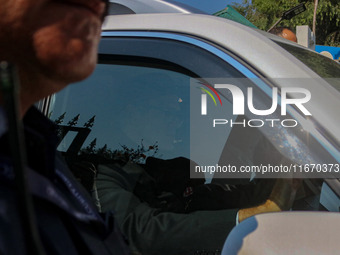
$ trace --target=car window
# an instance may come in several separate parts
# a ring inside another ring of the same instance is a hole
[[[92,119],[91,131],[81,147],[80,153],[87,150],[100,151],[104,154],[109,154],[113,157],[117,157],[121,154],[130,153],[134,161],[143,162],[146,156],[155,155],[161,158],[172,158],[180,156],[189,157],[189,111],[189,91],[190,77],[184,74],[168,70],[149,67],[107,64],[98,64],[95,73],[86,81],[69,87],[56,96],[52,112],[51,119],[57,119],[65,113],[62,124],[67,124],[73,118],[79,115],[78,123],[72,126],[83,126]],[[73,137],[66,137],[59,146],[60,151],[66,151]]]
[[[300,47],[296,47],[285,43],[275,42],[278,44],[289,52],[301,61],[319,75],[324,78],[335,88],[340,92],[340,82],[338,78],[340,77],[340,71],[339,63],[333,60],[322,55]]]

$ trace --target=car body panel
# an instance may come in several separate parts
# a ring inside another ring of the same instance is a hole
[[[340,226],[340,213],[300,212],[291,212],[289,213],[273,213],[257,215],[244,221],[234,228],[228,237],[221,255],[236,255],[238,254],[249,255],[255,254],[270,255],[302,254],[315,255],[319,254],[328,255],[338,254],[338,237]]]
[[[202,11],[187,5],[174,1],[152,0],[110,0],[111,3],[114,3],[122,5],[128,8],[134,12],[138,14],[145,13],[195,13],[206,14]]]
[[[89,119],[90,115],[102,120],[97,121],[101,126],[96,131],[94,127],[92,129],[96,136],[103,135],[105,132],[113,132],[115,135],[109,138],[121,136],[113,128],[127,114],[124,110],[120,116],[117,102],[123,101],[128,107],[124,109],[135,107],[137,113],[144,105],[133,105],[136,101],[150,104],[151,101],[153,111],[161,110],[168,95],[174,94],[179,84],[170,82],[169,88],[174,87],[173,91],[159,89],[158,94],[152,95],[152,89],[157,90],[153,87],[147,87],[153,81],[142,76],[137,80],[139,74],[152,74],[157,69],[162,70],[156,76],[157,84],[163,85],[159,81],[166,80],[164,75],[174,74],[176,82],[189,77],[205,77],[202,74],[216,74],[228,76],[228,72],[224,70],[230,68],[230,73],[236,73],[237,77],[257,78],[254,87],[258,88],[261,93],[260,98],[271,99],[271,88],[302,87],[308,89],[313,96],[313,102],[307,105],[314,115],[307,118],[293,106],[289,109],[289,116],[299,121],[302,124],[302,131],[307,130],[311,135],[307,140],[300,139],[298,131],[289,134],[301,142],[305,151],[302,151],[298,158],[303,162],[307,162],[309,153],[319,154],[321,158],[328,160],[330,157],[335,163],[340,163],[340,152],[339,152],[340,131],[339,128],[340,120],[337,113],[340,106],[339,91],[332,87],[329,83],[278,44],[282,43],[300,48],[303,47],[231,21],[206,15],[180,13],[182,14],[133,14],[133,15],[108,16],[103,26],[102,40],[99,48],[99,65],[92,78],[61,91],[58,109],[54,108],[52,99],[50,113],[54,118],[66,111],[74,110],[71,114],[79,114],[80,109]],[[246,233],[252,237],[244,239],[238,235],[231,241],[232,245],[240,245],[238,248],[243,247],[241,241],[256,240],[279,229],[285,229],[284,233],[295,239],[296,234],[302,227],[292,234],[284,228],[286,216],[290,223],[289,227],[294,230],[294,221],[300,222],[304,226],[307,225],[313,229],[312,222],[326,217],[328,223],[323,225],[321,221],[319,225],[325,236],[337,234],[336,229],[332,229],[329,224],[334,220],[334,216],[322,213],[314,214],[311,218],[308,213],[292,214],[291,220],[289,213],[256,216],[236,227],[235,231],[242,230],[244,226],[252,228],[254,221],[261,225],[260,231],[254,229]],[[264,137],[277,145],[276,149],[285,156],[287,152],[291,157],[297,156],[291,145],[287,145],[286,136],[282,135],[281,139],[271,139],[273,136],[281,137],[282,129],[276,128],[273,132],[259,132],[253,134],[247,130],[247,134],[241,132],[245,139],[245,152],[250,150],[255,156],[252,141]],[[316,201],[316,204],[304,204],[309,203],[306,199],[302,207],[296,205],[296,208],[323,210],[319,208],[321,184],[306,179],[305,184],[308,190],[310,189],[311,200]],[[287,250],[300,244],[292,240],[289,246],[277,239],[271,243],[270,239],[260,247],[250,247],[250,255],[267,245],[288,255]],[[129,119],[141,119],[141,122],[134,124],[135,128],[153,123],[147,114],[139,114]],[[223,145],[231,142],[229,133],[220,138],[222,145],[217,160],[224,156],[223,152],[230,152]],[[328,194],[334,195],[337,203],[339,198],[338,188],[340,185],[337,179],[333,179]],[[132,92],[135,87],[129,85],[132,80],[125,78],[135,77],[138,82],[141,80],[145,83],[138,84],[142,89]],[[238,142],[231,144],[229,149],[237,151]],[[156,136],[159,130],[150,127],[147,129],[152,130],[151,135]],[[64,108],[63,100],[75,109]],[[170,119],[171,113],[165,110],[165,119]],[[313,245],[307,241],[301,245],[309,248]],[[139,96],[144,93],[148,95],[140,101]],[[234,153],[227,160],[235,160]],[[188,117],[184,116],[183,121],[189,122]],[[103,87],[92,88],[95,84]],[[228,247],[227,255],[233,248]],[[90,86],[93,92],[86,91]],[[183,103],[179,97],[177,103]],[[132,129],[135,134],[139,129]],[[272,228],[261,228],[270,225]],[[85,128],[75,127],[74,130]],[[112,64],[116,69],[110,69]],[[99,97],[91,101],[92,97]],[[163,94],[165,97],[156,97]],[[309,79],[307,84],[304,79]],[[181,143],[181,140],[175,141]],[[209,151],[209,145],[206,150]],[[106,144],[102,148],[106,148]]]

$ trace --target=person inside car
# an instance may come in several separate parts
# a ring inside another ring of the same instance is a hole
[[[238,223],[251,216],[261,213],[287,210],[291,208],[299,183],[291,179],[261,179],[242,185],[225,185],[221,183],[205,183],[204,175],[199,179],[190,179],[190,165],[195,163],[185,158],[162,159],[148,156],[144,165],[132,161],[124,162],[99,163],[97,166],[98,174],[96,181],[97,190],[102,211],[115,210],[117,221],[124,234],[128,237],[130,249],[137,254],[200,254],[211,253],[220,251],[226,238],[233,227]],[[256,152],[254,164],[265,163],[280,164],[285,160],[280,156],[273,158],[273,148],[270,144],[260,141]]]
[[[290,28],[286,27],[277,27],[270,30],[270,33],[274,34],[283,38],[294,42],[297,43],[297,38],[295,34]]]

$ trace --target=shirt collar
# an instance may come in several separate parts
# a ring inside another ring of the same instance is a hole
[[[28,161],[28,166],[44,175],[54,175],[54,170],[55,154],[57,143],[56,128],[55,124],[48,119],[38,110],[34,107],[31,107],[25,115],[23,119],[25,138],[27,159]],[[8,140],[8,127],[6,115],[4,109],[0,107],[0,151],[2,155],[10,156]]]

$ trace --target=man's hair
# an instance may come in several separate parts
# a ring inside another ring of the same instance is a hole
[[[272,29],[272,31],[271,29],[269,33],[271,33],[277,35],[281,35],[284,29],[286,29],[292,31],[294,34],[294,31],[288,27],[276,27]]]

